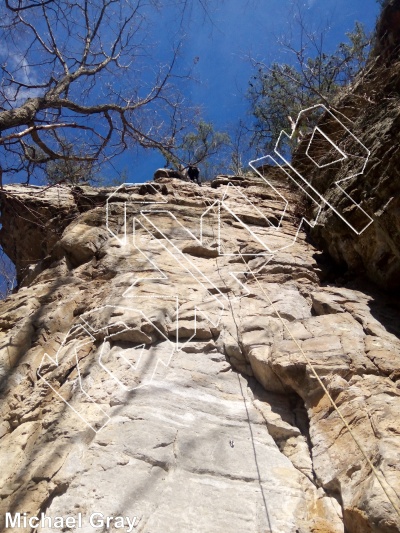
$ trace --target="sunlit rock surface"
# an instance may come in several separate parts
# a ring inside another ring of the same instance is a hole
[[[307,242],[296,214],[296,193],[274,180],[274,189],[247,175],[246,187],[222,177],[210,188],[163,177],[147,185],[114,189],[68,188],[34,189],[9,185],[1,198],[3,218],[2,245],[17,265],[21,288],[0,305],[0,366],[2,386],[0,437],[0,514],[20,512],[54,517],[83,515],[83,532],[97,531],[88,521],[92,512],[137,518],[135,530],[150,533],[203,532],[343,533],[400,531],[398,514],[386,494],[398,507],[400,488],[399,467],[400,355],[398,303],[365,282],[340,279],[326,257]],[[34,213],[40,229],[31,231],[32,221],[13,208],[22,201],[27,212]],[[316,377],[320,379],[351,429],[350,434]],[[376,467],[376,478],[365,457]]]

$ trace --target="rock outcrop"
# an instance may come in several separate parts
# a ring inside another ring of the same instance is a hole
[[[400,39],[400,0],[391,0],[386,3],[377,27],[374,49],[367,69],[359,75],[353,87],[345,89],[333,103],[331,109],[337,120],[333,120],[327,112],[323,115],[318,125],[329,140],[320,136],[319,140],[314,136],[311,144],[317,147],[317,157],[310,159],[310,138],[306,137],[300,145],[293,164],[307,180],[325,199],[316,225],[310,231],[315,242],[332,256],[338,264],[343,264],[354,272],[363,273],[386,290],[400,290],[400,156],[399,149],[400,127],[400,63],[399,59]],[[356,231],[349,231],[349,226],[333,212],[332,205],[354,221]],[[374,222],[364,229],[362,211],[356,209],[351,197]],[[309,212],[311,218],[316,216],[321,203],[317,201],[318,207],[311,205]],[[369,151],[369,156],[365,160],[365,149]],[[338,121],[344,126],[338,127]]]
[[[400,0],[385,0],[380,18],[377,25],[373,52],[373,56],[381,59],[379,60],[386,60],[389,66],[390,62],[398,57],[400,41]]]
[[[20,186],[6,186],[1,196],[2,222],[1,244],[18,267],[19,290],[3,302],[0,309],[0,366],[2,389],[0,437],[0,514],[22,512],[30,516],[71,517],[83,514],[83,533],[97,531],[89,521],[90,514],[137,517],[134,530],[149,533],[221,532],[328,533],[399,532],[400,362],[400,313],[398,302],[365,281],[337,277],[334,265],[309,242],[298,221],[296,193],[273,178],[274,189],[248,175],[246,183],[222,178],[210,188],[163,177],[150,184],[109,189],[30,189]],[[116,523],[102,530],[118,531]],[[36,530],[50,533],[48,524]],[[29,525],[17,531],[31,532]]]
[[[165,168],[161,168],[156,170],[154,174],[153,179],[157,181],[160,178],[164,178],[166,177],[178,179],[185,181],[189,181],[189,179],[185,174],[183,171]]]

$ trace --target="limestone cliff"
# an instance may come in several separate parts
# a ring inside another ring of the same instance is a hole
[[[250,176],[245,179],[218,178],[210,188],[163,177],[152,183],[115,189],[6,187],[1,196],[2,226],[1,243],[18,268],[19,290],[0,305],[1,424],[0,429],[0,515],[24,511],[32,516],[83,516],[83,532],[97,531],[87,518],[92,512],[137,518],[134,531],[150,533],[246,533],[319,533],[400,532],[399,508],[400,314],[397,302],[365,282],[335,280],[335,271],[324,255],[310,244],[299,224],[296,193],[272,177],[270,186]],[[114,523],[102,531],[119,531]],[[43,533],[52,531],[46,526],[36,529]]]

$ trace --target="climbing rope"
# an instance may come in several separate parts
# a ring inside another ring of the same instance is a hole
[[[310,368],[312,373],[317,380],[330,402],[336,412],[362,454],[385,494],[395,510],[398,516],[400,517],[400,509],[385,486],[385,483],[394,493],[394,489],[389,484],[384,477],[375,467],[370,460],[356,436],[347,422],[344,418],[335,402],[316,371],[312,363],[302,348],[297,340],[293,335],[274,304],[249,266],[245,261],[240,251],[239,253],[243,261],[247,265],[248,271],[252,276],[272,307],[281,323],[296,345],[306,361]]]

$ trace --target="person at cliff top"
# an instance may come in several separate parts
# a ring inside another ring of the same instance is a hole
[[[201,186],[201,182],[199,174],[200,174],[199,168],[193,165],[190,165],[188,166],[187,175],[191,181],[195,182],[200,186]]]

